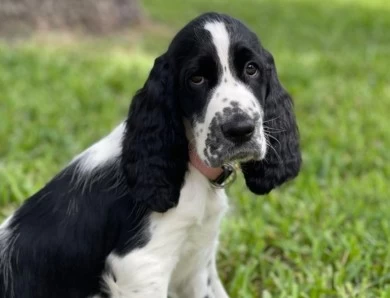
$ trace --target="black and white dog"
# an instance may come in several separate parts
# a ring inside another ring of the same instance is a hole
[[[228,296],[219,278],[215,264],[220,220],[227,207],[227,199],[224,189],[214,187],[228,176],[226,164],[236,161],[240,163],[248,188],[256,194],[265,194],[298,174],[301,162],[297,128],[291,99],[279,82],[272,55],[262,47],[255,34],[239,21],[228,16],[215,13],[207,13],[193,20],[176,35],[165,54],[157,58],[144,87],[139,90],[132,101],[127,119],[104,138],[79,155],[44,187],[25,202],[0,228],[0,298],[32,298],[143,297],[223,298]]]

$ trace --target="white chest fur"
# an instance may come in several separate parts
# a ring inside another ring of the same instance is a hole
[[[173,297],[228,297],[219,282],[215,264],[215,255],[218,242],[218,234],[220,221],[227,208],[227,198],[224,190],[217,190],[211,187],[207,179],[190,165],[186,180],[181,192],[178,206],[163,214],[153,213],[150,218],[150,241],[142,248],[131,251],[128,255],[120,257],[112,254],[107,261],[115,278],[107,274],[104,279],[107,287],[113,297],[141,297],[145,298],[156,297],[166,298],[168,294]]]

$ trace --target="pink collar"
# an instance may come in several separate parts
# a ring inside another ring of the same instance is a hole
[[[222,167],[214,168],[208,166],[201,160],[199,156],[195,151],[196,150],[190,150],[189,155],[190,161],[193,166],[201,173],[207,178],[212,181],[218,178],[223,172],[223,171]]]
[[[208,178],[210,182],[214,187],[219,188],[223,188],[228,185],[234,182],[236,174],[233,165],[224,165],[221,167],[215,168],[207,166],[200,158],[194,149],[191,148],[189,151],[189,158],[192,165],[202,174],[207,178]]]

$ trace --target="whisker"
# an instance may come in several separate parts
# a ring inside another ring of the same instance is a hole
[[[281,145],[278,139],[275,137],[269,134],[268,135],[265,131],[265,135],[275,140],[279,145],[280,147]]]
[[[274,132],[283,132],[287,131],[285,129],[281,129],[269,127],[267,126],[263,126],[264,131],[265,130],[268,130]]]
[[[267,139],[266,143],[268,147],[269,146],[275,153],[279,161],[280,162],[284,161],[282,159],[276,150],[268,141]]]
[[[276,117],[275,118],[269,119],[265,121],[263,121],[263,124],[269,122],[273,121],[280,118],[280,116]]]

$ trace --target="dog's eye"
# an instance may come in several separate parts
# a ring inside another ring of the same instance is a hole
[[[248,62],[250,63],[247,63],[245,67],[245,71],[246,75],[251,76],[249,77],[253,77],[257,76],[258,72],[258,67],[252,62]]]
[[[199,85],[203,84],[205,80],[203,76],[192,76],[190,79],[191,83],[196,84],[194,85]]]

